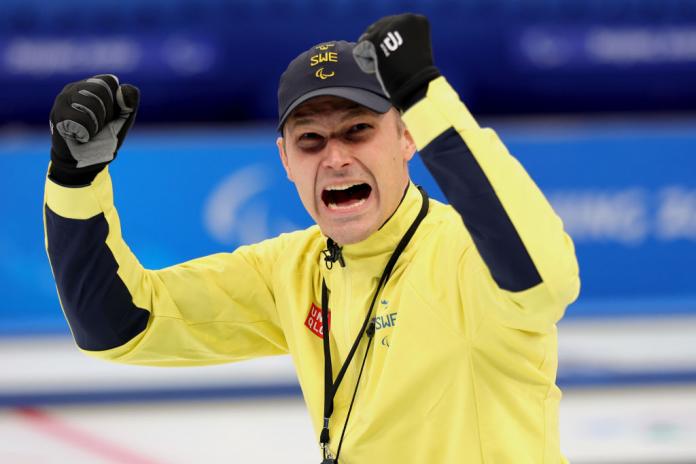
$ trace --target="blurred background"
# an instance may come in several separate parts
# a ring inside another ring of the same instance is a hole
[[[292,58],[316,43],[336,39],[356,40],[365,27],[383,15],[413,10],[430,16],[435,62],[482,124],[495,128],[547,195],[574,239],[581,268],[582,294],[559,325],[562,447],[573,463],[696,463],[696,109],[696,0],[332,0],[152,0],[148,1],[4,0],[0,17],[0,297],[0,463],[65,463],[307,462],[319,456],[290,361],[286,357],[198,369],[153,369],[99,363],[76,352],[61,312],[43,245],[42,193],[50,146],[47,120],[54,97],[66,83],[100,73],[113,73],[142,89],[142,102],[136,123],[111,170],[125,238],[146,267],[158,268],[311,225],[292,186],[285,178],[275,150],[276,89],[279,76]],[[438,199],[444,198],[418,159],[412,164],[412,177]]]

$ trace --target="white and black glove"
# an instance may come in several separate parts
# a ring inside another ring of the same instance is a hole
[[[382,18],[370,26],[360,37],[353,53],[357,63],[363,71],[370,74],[376,73],[378,79],[393,105],[403,112],[424,96],[430,81],[440,76],[440,72],[434,65],[433,61],[429,22],[425,16],[407,13]]]
[[[117,76],[106,74],[67,84],[56,98],[50,116],[50,125],[52,137],[50,178],[60,184],[74,186],[88,185],[103,168],[114,159],[128,132],[134,121],[139,103],[140,94],[137,88],[129,84],[120,85]]]

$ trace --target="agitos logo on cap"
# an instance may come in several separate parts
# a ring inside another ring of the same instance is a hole
[[[320,52],[310,56],[310,66],[313,67],[325,63],[338,63],[338,53],[334,51],[327,51],[336,46],[332,43],[315,46],[314,48]],[[335,76],[335,71],[324,71],[324,67],[322,66],[315,71],[314,76],[321,79],[327,79]]]
[[[318,44],[298,56],[290,63],[280,79],[278,93],[278,105],[279,117],[278,130],[282,131],[283,124],[294,109],[309,99],[320,96],[330,95],[348,99],[379,113],[384,113],[389,110],[391,104],[374,74],[366,74],[358,66],[352,54],[355,43],[343,41],[331,41]]]

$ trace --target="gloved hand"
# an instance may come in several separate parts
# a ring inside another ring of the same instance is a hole
[[[88,79],[68,84],[56,98],[50,116],[50,125],[52,137],[50,178],[61,184],[75,186],[88,185],[103,168],[114,159],[128,131],[133,124],[139,103],[139,90],[131,85],[120,85],[117,77],[113,75],[98,75]]]
[[[356,62],[365,73],[376,73],[379,81],[394,106],[403,111],[407,109],[425,95],[428,83],[441,74],[433,63],[429,24],[427,18],[423,16],[408,13],[399,15],[385,17],[373,24],[363,33],[353,51]]]

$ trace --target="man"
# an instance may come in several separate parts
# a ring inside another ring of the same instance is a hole
[[[68,85],[56,99],[51,118],[53,129],[52,163],[46,186],[45,216],[48,251],[63,308],[79,348],[94,356],[126,363],[167,366],[221,363],[290,352],[327,463],[550,463],[564,461],[559,450],[556,323],[577,295],[580,282],[572,242],[538,188],[490,129],[481,129],[433,64],[427,19],[409,14],[384,18],[370,27],[356,46],[346,42],[325,42],[296,57],[282,76],[279,89],[279,151],[284,168],[316,226],[222,254],[212,255],[158,271],[144,270],[122,240],[107,168],[133,120],[138,101],[138,90],[105,75]],[[408,162],[417,148],[452,206],[432,201],[409,181]]]

